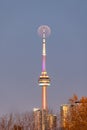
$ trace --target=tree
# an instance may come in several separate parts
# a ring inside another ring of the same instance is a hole
[[[12,130],[13,124],[13,119],[14,121],[13,116],[14,115],[10,114],[8,115],[3,115],[0,119],[0,130]]]
[[[19,114],[19,113],[12,115],[14,114],[8,114],[4,115],[1,117],[0,118],[0,130],[34,130],[33,127],[33,112],[25,112],[27,113],[23,113]]]
[[[69,109],[69,110],[67,114],[66,125],[66,129],[71,130],[87,130],[87,97],[82,97],[79,101],[78,98],[75,94],[70,100],[69,98],[69,104],[70,102]]]

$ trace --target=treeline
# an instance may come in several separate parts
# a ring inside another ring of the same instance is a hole
[[[38,125],[36,128],[35,123],[36,122],[34,116],[35,118],[34,113],[35,112],[26,112],[24,113],[18,114],[20,113],[15,114],[11,113],[11,114],[4,115],[1,117],[0,118],[0,130],[38,130]],[[57,130],[58,126],[57,128],[58,125],[56,125],[55,129],[53,128],[50,130]],[[51,110],[47,113],[52,114],[53,114],[53,111]],[[38,116],[37,119],[38,121]],[[49,130],[49,126],[48,129]]]
[[[18,114],[11,114],[3,115],[0,119],[0,130],[34,130],[34,124],[33,113],[31,112],[25,112],[27,113],[20,114],[16,113]]]
[[[77,95],[74,95],[73,97],[68,100],[68,103],[69,109],[65,110],[64,116],[63,113],[62,115],[60,110],[60,112],[56,114],[57,118],[57,125],[55,129],[55,130],[87,130],[87,97],[81,97],[79,100]],[[15,114],[13,113],[4,115],[1,117],[0,118],[0,130],[35,130],[34,113],[32,112],[27,112],[23,113],[19,114],[20,113]],[[48,112],[51,114],[53,114],[53,110],[52,110]],[[62,126],[64,123],[64,127]],[[54,130],[54,129],[50,129],[53,130]]]

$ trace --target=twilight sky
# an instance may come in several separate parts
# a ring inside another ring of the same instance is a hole
[[[18,112],[31,111],[35,107],[41,107],[41,89],[38,85],[38,78],[41,72],[41,67],[42,55],[41,57],[42,49],[42,39],[38,36],[37,31],[38,27],[45,24],[51,27],[52,32],[50,36],[47,40],[47,71],[51,78],[51,85],[48,89],[48,101],[49,107],[57,111],[58,111],[61,104],[67,103],[68,99],[74,94],[78,94],[78,97],[87,96],[87,1],[85,0],[27,0],[0,0],[0,114],[10,112]]]

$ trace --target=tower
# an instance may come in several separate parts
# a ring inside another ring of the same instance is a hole
[[[50,35],[51,31],[50,27],[47,26],[47,25],[43,25],[39,27],[38,29],[38,33],[41,37],[42,39],[42,71],[38,81],[39,86],[43,87],[42,88],[42,110],[48,111],[47,110],[47,88],[50,84],[50,79],[47,73],[46,68],[46,38]]]
[[[40,113],[38,117],[38,121],[41,127],[37,127],[39,128],[36,130],[44,130],[56,128],[57,121],[57,117],[55,115],[51,114],[50,115],[48,111],[47,96],[47,87],[50,86],[50,78],[47,73],[46,66],[46,38],[51,34],[51,30],[50,27],[47,26],[47,25],[43,25],[39,27],[38,30],[38,34],[41,36],[42,40],[42,69],[41,74],[38,80],[38,83],[42,90],[42,107],[40,108],[43,108],[39,110],[41,111],[37,111]],[[37,118],[34,119],[36,119],[35,124],[36,122],[36,126],[39,126],[37,122]]]

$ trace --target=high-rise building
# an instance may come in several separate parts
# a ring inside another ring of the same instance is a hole
[[[33,109],[34,115],[34,130],[42,130],[42,113],[41,109],[37,108],[35,108]]]
[[[57,126],[57,116],[53,114],[49,114],[45,111],[47,110],[42,110],[38,108],[34,108],[33,110],[34,114],[34,130],[55,130]]]
[[[57,116],[53,114],[48,114],[47,117],[47,125],[49,126],[46,126],[50,129],[48,130],[52,130],[56,128],[57,124]]]
[[[66,127],[66,123],[67,117],[69,111],[70,105],[68,104],[63,104],[62,106],[61,104],[60,111],[60,118],[61,122],[60,120],[60,126],[62,129]]]

